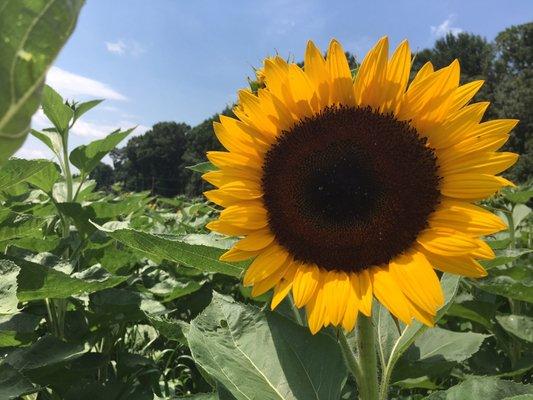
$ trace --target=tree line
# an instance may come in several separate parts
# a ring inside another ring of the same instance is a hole
[[[520,120],[504,149],[522,154],[519,161],[507,175],[519,183],[530,182],[533,178],[533,100],[533,22],[511,27],[499,33],[491,43],[481,36],[469,33],[449,34],[437,40],[432,48],[421,50],[414,55],[413,74],[427,61],[431,61],[436,68],[444,67],[457,58],[461,64],[461,83],[479,79],[486,81],[474,100],[490,100],[491,104],[485,118],[515,118]],[[201,180],[199,174],[186,168],[206,160],[205,153],[210,150],[218,150],[222,148],[215,136],[212,125],[219,117],[214,116],[193,127],[185,123],[169,122],[159,122],[143,135],[134,137],[123,147],[112,152],[113,167],[102,163],[91,174],[101,188],[109,187],[118,181],[126,191],[139,191],[148,190],[155,194],[166,196],[185,195],[191,197],[197,196],[207,189],[207,184]],[[352,68],[357,68],[356,57],[347,53]],[[226,108],[221,113],[232,116],[231,108]]]

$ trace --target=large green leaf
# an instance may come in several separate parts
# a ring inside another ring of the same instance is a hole
[[[513,299],[525,301],[533,303],[533,269],[527,265],[514,265],[510,267],[500,267],[492,268],[489,275],[483,279],[473,280],[472,284],[485,291]]]
[[[479,350],[482,343],[489,335],[470,332],[454,332],[436,327],[425,331],[420,335],[399,361],[394,371],[393,380],[396,382],[401,380],[417,378],[425,376],[430,377],[447,376],[452,367],[457,363],[466,360]]]
[[[6,241],[25,237],[38,235],[43,224],[43,220],[32,215],[13,212],[8,209],[0,209],[0,241]]]
[[[74,122],[78,119],[84,114],[104,101],[103,99],[94,99],[96,100],[91,100],[86,102],[78,103],[75,104],[74,117]]]
[[[7,400],[16,399],[23,395],[35,392],[37,390],[31,382],[16,369],[7,364],[0,364],[0,398]]]
[[[18,349],[10,353],[4,360],[4,362],[21,371],[24,371],[49,366],[62,362],[72,360],[83,355],[86,351],[83,345],[77,344],[67,343],[53,336],[45,336],[41,338],[30,347]]]
[[[42,317],[24,312],[23,312],[12,315],[0,316],[0,347],[6,347],[15,346],[28,343],[35,338],[35,330]]]
[[[186,334],[193,357],[199,366],[221,383],[239,400],[261,399],[262,400],[339,399],[342,384],[347,374],[339,347],[334,337],[322,332],[312,336],[309,330],[276,313],[261,311],[255,307],[236,303],[230,298],[215,293],[211,304],[196,318],[192,321]]]
[[[47,70],[74,29],[83,0],[4,0],[0,5],[0,26],[2,30],[2,40],[0,40],[0,104],[0,165],[8,159],[23,143],[30,128],[31,118],[39,106],[44,80]]]
[[[61,159],[63,150],[63,143],[62,138],[60,134],[54,130],[47,130],[42,132],[31,129],[30,134],[38,139],[46,145],[55,154],[58,159]]]
[[[201,245],[196,245],[177,240],[168,236],[164,237],[135,230],[127,229],[120,229],[112,230],[97,226],[101,230],[105,232],[111,237],[128,246],[144,254],[149,258],[157,262],[165,259],[179,263],[210,273],[220,273],[236,277],[240,276],[246,264],[244,263],[232,263],[219,260],[220,255],[224,253],[223,249]]]
[[[0,169],[0,190],[5,189],[29,179],[34,175],[39,173],[50,164],[50,161],[42,160],[9,159]],[[0,145],[1,147],[1,140]]]
[[[44,86],[42,97],[42,108],[44,113],[53,124],[57,132],[58,132],[63,136],[68,132],[70,121],[74,115],[72,108],[66,105],[62,97],[54,89],[47,85]]]
[[[101,159],[117,146],[120,142],[130,134],[135,128],[132,128],[125,131],[116,131],[110,134],[105,138],[93,141],[87,145],[82,145],[74,149],[70,154],[69,158],[72,164],[87,174],[97,166]]]
[[[42,166],[41,170],[34,174],[30,177],[26,179],[27,182],[36,187],[42,190],[47,193],[51,194],[53,189],[54,184],[60,179],[61,175],[59,166],[53,162],[48,161],[47,163]]]
[[[425,398],[428,400],[464,400],[468,399],[493,400],[502,400],[511,398],[518,395],[533,395],[533,385],[523,385],[512,381],[502,380],[492,377],[472,377],[459,384],[445,391],[438,391]],[[531,399],[531,396],[527,398]]]
[[[380,340],[384,340],[389,343],[387,348],[383,349],[379,349],[382,361],[383,373],[388,382],[398,361],[416,339],[429,328],[417,321],[414,321],[409,325],[404,328],[399,336],[397,330],[391,323],[384,320],[381,324],[384,325],[380,334]],[[441,283],[445,297],[445,303],[438,311],[434,319],[436,323],[446,312],[451,305],[454,298],[457,292],[460,278],[455,275],[444,274],[441,280]],[[391,335],[396,339],[392,348],[390,346],[391,340],[387,338],[387,335]],[[390,354],[387,359],[386,354]]]
[[[14,262],[21,269],[17,279],[18,283],[17,296],[20,301],[38,300],[48,298],[67,298],[73,295],[92,292],[101,290],[115,286],[127,279],[127,277],[118,276],[114,276],[101,272],[101,268],[94,266],[90,270],[78,275],[79,277],[68,275],[55,269],[21,259],[12,258],[8,256],[1,256]]]
[[[500,315],[495,318],[501,326],[508,332],[524,340],[529,342],[533,342],[533,318],[529,316],[523,315]]]
[[[17,277],[21,269],[14,263],[8,260],[0,260],[0,314],[11,314],[17,312],[17,306],[18,302],[17,293]]]

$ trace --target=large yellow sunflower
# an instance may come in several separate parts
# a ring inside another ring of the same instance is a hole
[[[216,135],[228,152],[208,152],[208,158],[219,170],[206,173],[203,178],[218,188],[205,193],[208,199],[224,208],[219,219],[210,223],[208,229],[241,238],[221,259],[233,261],[255,258],[244,275],[244,285],[253,285],[252,295],[258,296],[273,288],[272,308],[276,307],[291,291],[296,307],[306,307],[309,327],[313,334],[328,324],[352,330],[359,312],[370,317],[373,296],[406,324],[414,318],[430,326],[437,309],[443,304],[443,294],[434,269],[470,277],[482,277],[487,274],[477,260],[494,258],[493,250],[479,237],[504,229],[505,225],[499,218],[474,203],[513,183],[496,175],[516,162],[517,154],[496,151],[504,144],[517,120],[481,121],[489,102],[469,103],[484,82],[478,81],[459,86],[460,68],[458,60],[436,72],[430,62],[426,63],[409,84],[411,52],[407,41],[402,42],[389,59],[388,39],[384,36],[367,55],[353,79],[343,48],[335,39],[330,44],[326,59],[312,42],[308,42],[303,69],[278,57],[265,59],[262,75],[265,86],[255,94],[247,90],[239,91],[239,104],[234,110],[237,119],[220,116],[220,123],[214,123]]]

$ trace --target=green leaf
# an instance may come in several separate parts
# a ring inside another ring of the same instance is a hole
[[[533,252],[533,250],[526,249],[526,250],[520,249],[522,250],[516,249],[507,249],[498,252],[497,257],[491,260],[484,260],[480,263],[487,269],[491,269],[491,275],[493,272],[492,268],[503,265],[511,263],[515,261],[524,255],[528,254]]]
[[[445,391],[438,391],[425,398],[428,400],[462,400],[469,399],[498,400],[507,399],[513,396],[530,394],[533,394],[533,385],[523,385],[512,381],[502,380],[492,377],[471,377],[463,382]]]
[[[31,129],[30,134],[38,139],[46,145],[55,154],[58,159],[62,159],[63,145],[61,136],[58,132],[54,131],[46,131],[42,132]]]
[[[514,203],[520,204],[524,204],[528,202],[533,196],[533,190],[529,189],[525,189],[527,190],[518,190],[513,192],[509,191],[504,191],[504,196],[510,201]]]
[[[515,229],[516,228],[525,220],[526,220],[531,213],[531,208],[530,208],[524,204],[517,204],[513,209],[512,216],[514,224]]]
[[[447,315],[463,318],[477,323],[481,325],[489,331],[492,331],[493,326],[491,320],[494,316],[495,312],[495,308],[494,304],[480,301],[463,301],[465,302],[452,304],[447,313]]]
[[[471,281],[472,284],[485,291],[513,299],[525,301],[533,303],[533,271],[530,266],[524,265],[515,265],[510,267],[498,267],[490,269],[490,273],[487,277],[480,279]]]
[[[29,130],[32,116],[39,106],[45,76],[48,69],[73,30],[84,0],[4,0],[0,9],[0,25],[2,29],[2,38],[0,45],[0,95],[0,166],[23,144]]]
[[[185,338],[182,331],[182,322],[177,320],[173,320],[157,316],[146,315],[154,328],[163,336],[170,340],[174,340],[180,342],[184,342]]]
[[[0,364],[0,398],[8,400],[16,399],[23,395],[32,393],[38,390],[28,379],[17,370],[8,364],[2,363],[4,364]]]
[[[35,331],[42,317],[24,312],[23,312],[11,315],[0,316],[0,347],[10,347],[28,343],[35,339]]]
[[[87,145],[82,145],[74,149],[70,154],[69,158],[72,164],[87,174],[89,173],[97,166],[101,159],[117,146],[120,142],[130,134],[135,128],[132,128],[125,131],[118,130],[110,134],[106,137],[102,139],[93,141]]]
[[[383,365],[384,373],[386,376],[390,377],[399,359],[411,345],[428,327],[417,321],[413,321],[412,323],[404,328],[401,334],[395,342],[394,345],[390,351],[390,356]],[[434,320],[435,323],[439,321],[451,305],[459,286],[460,277],[448,274],[442,274],[441,283],[445,297],[445,304],[438,310]],[[394,336],[398,335],[389,329],[388,332],[392,332]]]
[[[523,315],[500,315],[495,317],[498,322],[506,331],[519,338],[529,342],[533,342],[533,318],[529,316]]]
[[[461,362],[469,358],[480,349],[481,344],[489,335],[470,332],[454,332],[436,327],[427,330],[421,334],[410,348],[399,361],[395,369],[394,377],[394,381],[427,376],[427,377],[448,376],[449,372],[457,362]]]
[[[36,174],[40,173],[43,168],[50,164],[50,161],[42,160],[9,159],[0,169],[0,190],[6,189],[29,179]],[[0,145],[1,143],[1,137],[0,139]]]
[[[186,168],[193,171],[200,173],[206,173],[210,171],[214,171],[218,169],[210,162],[203,162],[192,166],[187,166]]]
[[[0,314],[12,314],[18,311],[17,307],[18,303],[17,292],[17,277],[20,271],[20,268],[12,262],[8,260],[0,260]]]
[[[27,182],[36,187],[42,190],[47,193],[51,194],[54,184],[61,178],[60,169],[58,165],[50,161],[43,165],[42,169],[35,174],[30,177],[26,179]]]
[[[17,264],[21,269],[17,279],[18,283],[17,296],[20,301],[40,300],[47,298],[67,298],[71,296],[101,290],[115,286],[125,281],[127,277],[120,277],[102,273],[95,275],[95,269],[101,269],[101,267],[91,267],[92,278],[88,279],[82,279],[75,277],[45,266],[20,259],[13,258],[8,256],[0,256],[5,259],[9,259]]]
[[[190,323],[190,328],[186,334],[193,358],[200,367],[220,382],[239,400],[260,399],[264,400],[329,399],[339,400],[342,385],[347,373],[338,344],[333,337],[323,332],[313,335],[307,329],[276,313],[264,312],[255,307],[236,303],[230,298],[214,293],[212,303]]]
[[[149,289],[149,291],[160,298],[162,302],[168,302],[187,295],[192,293],[200,289],[202,285],[198,282],[190,280],[183,282],[176,280],[172,278],[168,278],[156,284]]]
[[[74,344],[64,342],[54,336],[44,336],[37,341],[31,346],[27,348],[20,348],[10,353],[3,361],[20,371],[32,370],[38,368],[50,366],[61,362],[68,361],[78,358],[86,352],[82,344]]]
[[[84,114],[104,101],[103,99],[96,99],[90,101],[79,103],[75,105],[74,114],[74,122],[78,119]]]
[[[18,238],[30,236],[34,236],[38,234],[43,224],[43,220],[34,216],[29,214],[15,213],[8,209],[0,209],[0,241],[12,240]]]
[[[238,277],[240,276],[246,264],[244,263],[233,263],[221,261],[218,259],[225,251],[217,248],[200,245],[195,245],[189,244],[183,241],[174,240],[175,238],[164,237],[135,230],[127,229],[120,229],[112,230],[95,225],[101,230],[105,232],[111,237],[128,246],[144,254],[149,258],[157,262],[165,259],[186,265],[208,273],[221,273],[227,275]]]
[[[64,203],[57,203],[58,209],[65,215],[71,218],[75,226],[80,233],[85,235],[89,235],[96,231],[96,227],[89,221],[95,218],[95,215],[92,209],[85,207],[78,203],[68,202]]]
[[[145,318],[145,313],[149,315],[156,315],[164,313],[167,311],[163,305],[147,296],[146,294],[124,289],[107,289],[90,294],[90,308],[99,314],[108,316],[107,320],[123,321],[128,320],[139,320]]]
[[[45,85],[43,90],[42,99],[42,107],[44,113],[53,124],[57,131],[63,136],[66,134],[69,128],[69,124],[74,115],[73,110],[67,105],[65,103],[62,97],[52,88],[48,85]]]

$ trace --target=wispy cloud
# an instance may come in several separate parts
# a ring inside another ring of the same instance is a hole
[[[457,35],[463,31],[463,29],[459,27],[453,26],[456,19],[456,15],[452,14],[440,24],[437,26],[431,26],[430,29],[432,35],[436,37],[442,37],[449,33],[454,34],[452,35]]]
[[[118,92],[105,83],[70,72],[64,70],[58,67],[52,66],[47,75],[47,83],[64,96],[69,97],[87,96],[115,100],[127,100],[127,98],[122,94]]]
[[[118,39],[117,41],[113,42],[105,42],[106,48],[109,52],[120,56],[125,55],[130,55],[135,57],[142,54],[147,51],[138,41],[132,40],[126,41],[122,39]]]

